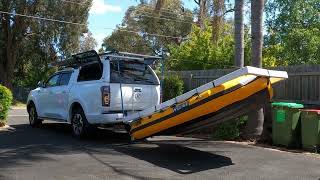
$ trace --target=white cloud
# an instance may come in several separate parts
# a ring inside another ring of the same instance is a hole
[[[93,14],[103,14],[109,12],[121,12],[121,8],[120,6],[116,6],[107,4],[105,4],[104,0],[93,0],[91,10],[90,8],[90,13]]]

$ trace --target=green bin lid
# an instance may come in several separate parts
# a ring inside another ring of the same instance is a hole
[[[271,104],[273,105],[271,106],[279,106],[293,108],[301,108],[305,107],[301,104],[295,103],[281,102],[275,102]]]

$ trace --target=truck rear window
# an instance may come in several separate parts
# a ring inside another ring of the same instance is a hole
[[[124,61],[119,61],[120,72],[119,74],[118,67],[118,61],[111,61],[110,64],[111,74],[110,81],[113,83],[119,83],[121,79],[122,84],[123,83],[130,84],[143,84],[158,85],[159,83],[156,77],[149,66],[140,62],[134,61],[126,61],[122,60]]]
[[[94,63],[86,65],[85,65],[81,67],[78,77],[77,81],[79,82],[84,81],[88,81],[97,80],[101,79],[102,75],[101,67],[100,67],[99,63]]]

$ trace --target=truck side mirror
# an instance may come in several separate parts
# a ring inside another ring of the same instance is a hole
[[[41,81],[39,81],[37,85],[39,87],[45,88],[44,87],[44,83]]]

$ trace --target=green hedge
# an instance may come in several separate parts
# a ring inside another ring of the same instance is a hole
[[[12,94],[10,90],[4,86],[0,85],[0,126],[4,125],[6,123],[7,115],[8,117],[8,112],[12,102],[13,98]]]
[[[241,134],[241,132],[244,128],[247,122],[247,116],[244,116],[240,118],[232,121],[230,121],[224,122],[216,126],[213,133],[213,139],[218,140],[234,140],[239,138]]]
[[[183,85],[183,81],[177,76],[168,76],[164,78],[163,87],[164,88],[163,93],[163,100],[166,101],[175,97],[179,95],[183,94],[183,89],[184,91]]]

